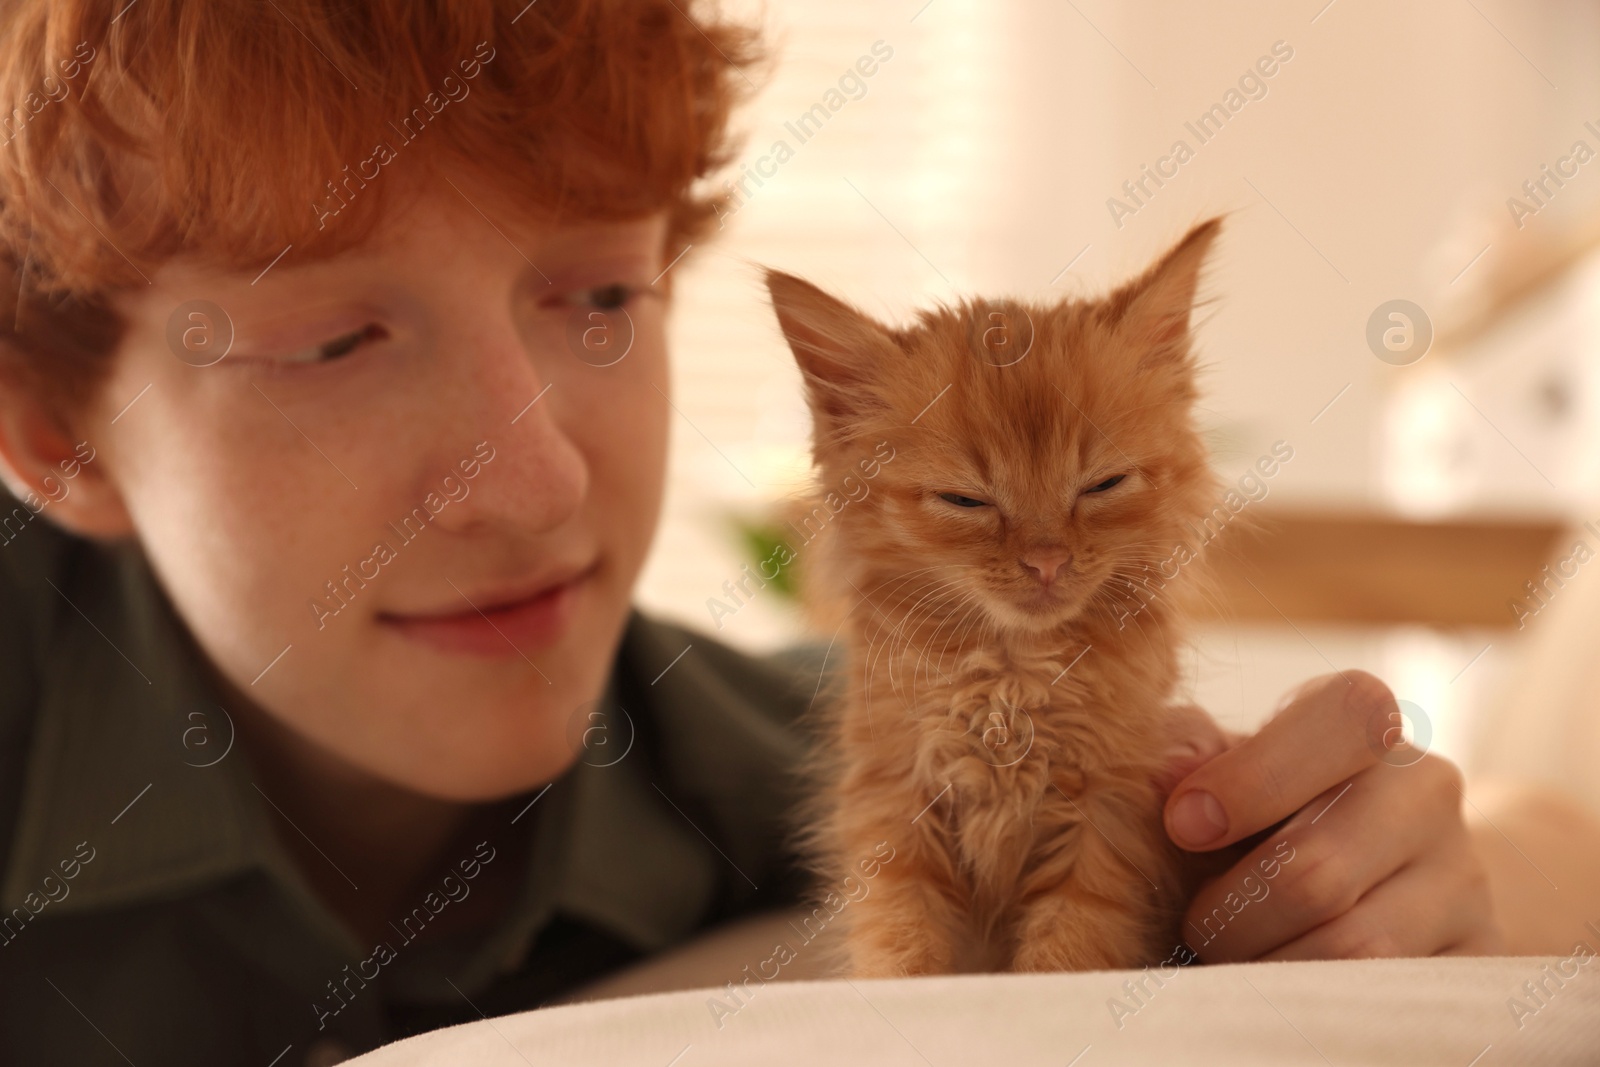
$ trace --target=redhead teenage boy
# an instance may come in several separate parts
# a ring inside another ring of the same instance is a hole
[[[6,486],[0,548],[0,1060],[23,1063],[327,1063],[422,1029],[530,1007],[738,915],[791,902],[804,882],[782,842],[804,740],[796,723],[817,684],[815,656],[748,657],[630,607],[659,513],[670,411],[664,332],[673,262],[716,228],[716,204],[699,190],[730,154],[725,124],[762,50],[753,33],[682,0],[272,0],[13,0],[0,15],[0,106],[48,98],[0,153],[0,471]],[[1197,718],[1194,739],[1175,738],[1168,827],[1180,844],[1216,848],[1283,821],[1300,855],[1259,910],[1200,951],[1203,960],[1494,951],[1526,923],[1488,890],[1496,862],[1463,823],[1456,771],[1431,755],[1401,771],[1379,761],[1363,730],[1394,703],[1381,682],[1352,672],[1310,683],[1253,739],[1227,741]],[[584,331],[599,328],[624,355],[597,359]]]

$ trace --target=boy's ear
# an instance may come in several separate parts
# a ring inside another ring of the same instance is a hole
[[[31,512],[49,519],[65,530],[82,537],[110,540],[133,535],[134,524],[121,496],[92,443],[74,435],[21,385],[0,378],[0,481]]]
[[[1188,350],[1190,314],[1194,306],[1200,270],[1221,228],[1222,217],[1214,217],[1197,225],[1142,275],[1124,286],[1110,298],[1114,306],[1123,307],[1118,326],[1141,350],[1145,364],[1157,363],[1164,357],[1182,357]]]
[[[809,406],[821,426],[830,431],[843,430],[869,410],[883,407],[877,391],[888,360],[899,348],[887,329],[875,320],[800,278],[768,268],[765,279],[779,324],[802,372]]]

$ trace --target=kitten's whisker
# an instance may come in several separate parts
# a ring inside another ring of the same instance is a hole
[[[958,609],[968,604],[956,627],[952,628],[951,634],[941,648],[936,667],[942,676],[944,673],[943,664],[951,644],[969,625],[968,620],[985,610],[976,590],[968,590],[963,596],[961,603],[957,605]],[[947,677],[944,681],[949,682]]]
[[[967,594],[971,605],[966,608],[945,644],[941,649],[940,655],[935,666],[941,676],[941,684],[949,685],[950,677],[944,670],[943,663],[952,641],[956,641],[976,621],[982,618],[984,611],[983,605],[977,599],[975,594]],[[963,657],[962,646],[958,640],[956,664],[960,663]]]
[[[916,645],[912,638],[919,607],[930,598],[938,595],[941,599],[935,601],[926,611],[930,614],[938,606],[946,592],[952,587],[959,585],[962,576],[958,574],[955,578],[944,580],[925,593],[908,611],[897,628],[901,633],[904,645],[918,648],[920,658],[912,664],[913,682],[917,663],[926,656],[926,649]],[[891,684],[895,684],[895,669],[897,657],[891,659],[889,671]]]
[[[1133,619],[1138,626],[1138,616],[1142,613],[1142,609],[1134,609],[1140,602],[1135,598],[1112,587],[1109,582],[1092,593],[1091,603],[1100,602],[1106,606],[1112,621],[1117,621],[1119,609],[1122,616]],[[1118,626],[1119,631],[1126,628],[1125,622]],[[1118,599],[1126,595],[1128,599]]]
[[[871,634],[867,636],[867,655],[863,664],[866,692],[870,700],[872,673],[876,662],[881,653],[878,642],[883,630],[894,618],[893,609],[887,612],[880,608],[863,593],[863,598],[873,605],[876,617],[877,626]],[[893,583],[896,587],[903,585],[916,576],[942,568],[936,566],[922,568],[894,578],[887,579],[874,587],[875,591]],[[896,601],[894,608],[898,608],[909,592]]]
[[[955,564],[940,564],[920,568],[907,572],[898,573],[885,578],[869,590],[862,593],[863,597],[877,592],[892,584],[899,584],[914,576],[936,570],[959,566]]]
[[[921,587],[914,586],[900,597],[889,611],[879,608],[876,603],[869,600],[877,614],[878,627],[869,639],[869,643],[876,639],[877,634],[881,633],[884,626],[892,621],[896,610],[905,599]],[[943,565],[943,567],[929,567],[910,572],[897,578],[884,581],[877,588],[881,588],[893,582],[896,587],[903,586],[913,578],[931,571],[954,565]],[[865,598],[868,594],[862,594]]]
[[[875,636],[890,620],[891,616],[878,607],[868,592],[862,592],[854,582],[849,582],[861,597],[852,606],[836,628],[830,648],[842,630],[851,623],[852,618],[863,604],[871,607],[879,629],[867,638],[867,652],[864,665],[863,705],[871,734],[876,735],[872,720],[872,654]],[[952,565],[936,565],[888,577],[872,587],[871,592],[878,592],[887,586],[902,584],[918,575]],[[857,624],[864,627],[869,624]]]
[[[873,608],[876,618],[879,623],[879,629],[889,621],[889,613],[879,607],[877,601],[873,599],[872,594],[879,592],[891,584],[897,587],[902,585],[917,576],[940,568],[934,567],[927,567],[885,579],[868,591],[862,591],[854,582],[850,582],[851,586],[860,594],[863,600]]]
[[[932,592],[911,611],[907,618],[908,629],[919,632],[928,619],[937,619],[933,629],[918,649],[918,655],[912,666],[910,683],[913,702],[916,698],[919,668],[927,667],[922,673],[929,683],[933,682],[934,661],[930,651],[940,632],[946,627],[959,622],[959,614],[965,601],[971,594],[964,589],[969,579],[964,575],[957,575]],[[948,684],[949,678],[939,669],[939,684]]]
[[[896,644],[896,639],[904,625],[905,619],[903,615],[880,645],[878,635],[882,633],[882,624],[869,639],[867,663],[865,665],[867,690],[870,695],[871,682],[878,663],[885,654],[889,655],[889,672],[892,692],[899,696],[900,689],[895,677],[894,666],[897,656],[893,651]],[[896,601],[894,610],[897,614],[899,605],[923,587],[914,586]],[[884,616],[884,625],[890,620],[890,613],[879,612]],[[919,574],[939,568],[923,568],[913,574]],[[946,580],[938,584],[950,584],[950,580]]]
[[[930,635],[918,663],[926,663],[929,671],[923,672],[930,682],[934,681],[930,672],[935,672],[940,676],[938,680],[941,685],[948,684],[950,680],[942,670],[943,651],[949,647],[949,637],[943,647],[939,660],[935,662],[926,653],[927,648],[931,648],[940,631],[952,624],[958,625],[967,617],[962,611],[968,603],[974,599],[976,594],[970,590],[962,591],[958,586],[954,592],[959,594],[944,612],[943,617]],[[948,592],[941,596],[941,603],[949,603],[954,593]],[[913,676],[913,695],[915,692],[915,670]]]
[[[957,653],[958,659],[966,653],[965,639],[967,634],[975,623],[990,624],[988,609],[981,599],[974,592],[973,596],[975,603],[964,620],[959,632],[959,640],[957,646]],[[941,652],[940,664],[942,669],[943,657],[943,652]]]
[[[895,604],[895,613],[898,617],[891,633],[891,637],[904,631],[908,621],[915,617],[917,607],[935,593],[960,581],[961,575],[952,578],[940,579],[929,584],[920,585],[905,593]],[[916,593],[921,594],[912,607],[902,614],[898,610],[902,603]]]
[[[944,580],[930,587],[907,611],[900,624],[903,629],[916,619],[920,608],[929,598],[944,594],[953,587],[958,586],[962,579],[962,574],[955,577]],[[931,611],[940,602],[936,600],[927,610]]]
[[[910,678],[901,681],[909,681],[910,689],[910,701],[913,705],[917,699],[917,678],[928,658],[928,649],[938,633],[938,629],[919,646],[912,638],[912,633],[920,633],[922,622],[918,617],[918,613],[930,618],[936,616],[939,607],[946,599],[946,592],[929,593],[922,600],[934,600],[918,612],[919,600],[906,620],[906,654],[910,654],[910,649],[917,649],[917,655],[910,665]]]
[[[1128,613],[1128,617],[1131,618],[1138,631],[1140,636],[1153,654],[1159,654],[1148,632],[1142,622],[1140,617],[1146,613],[1145,601],[1134,600],[1141,605],[1138,610]],[[1161,627],[1164,634],[1166,627]],[[1122,605],[1125,609],[1128,605]]]
[[[958,589],[963,580],[963,573],[935,583],[909,608],[899,624],[899,629],[907,633],[907,640],[920,623],[917,616],[931,616],[952,590]]]

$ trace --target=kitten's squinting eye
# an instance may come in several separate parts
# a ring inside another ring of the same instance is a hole
[[[1084,493],[1097,493],[1104,492],[1113,488],[1124,480],[1126,475],[1122,474],[1118,474],[1107,479],[1085,490]]]
[[[952,504],[966,508],[986,507],[988,502],[956,493],[944,492],[939,494],[940,498]]]

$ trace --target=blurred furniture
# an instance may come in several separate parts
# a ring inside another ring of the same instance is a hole
[[[1562,540],[1563,525],[1546,519],[1414,522],[1386,515],[1264,509],[1249,527],[1228,526],[1209,549],[1216,595],[1201,605],[1215,621],[1316,622],[1379,624],[1421,623],[1443,627],[1514,627],[1518,621],[1509,604],[1526,596],[1525,582],[1537,577]]]

